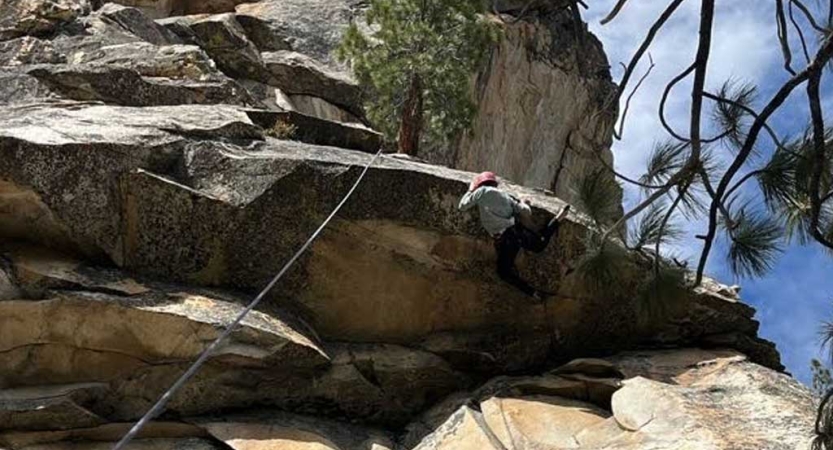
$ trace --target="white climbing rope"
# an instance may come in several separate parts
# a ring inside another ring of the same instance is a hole
[[[219,346],[240,324],[247,314],[251,312],[271,290],[290,268],[311,245],[350,198],[361,183],[370,168],[383,152],[381,148],[366,165],[354,184],[341,201],[319,227],[270,282],[209,347],[205,349],[199,357],[189,368],[158,400],[153,406],[123,437],[113,448],[113,450],[123,450],[152,419],[159,414],[177,391],[188,381],[192,378]]]

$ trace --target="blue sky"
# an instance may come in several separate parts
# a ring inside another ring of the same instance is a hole
[[[758,309],[757,318],[762,322],[760,335],[777,343],[787,369],[805,383],[810,383],[809,360],[820,355],[818,330],[822,320],[833,319],[833,258],[816,246],[803,247],[795,245],[787,248],[771,274],[761,279],[735,279],[725,261],[725,248],[721,245],[712,253],[707,270],[710,275],[727,284],[741,284],[743,300]],[[774,1],[746,0],[718,0],[711,64],[706,87],[713,91],[729,78],[755,83],[759,89],[759,106],[774,93],[789,76],[782,68],[783,61],[777,41],[774,17]],[[632,102],[623,139],[613,145],[617,169],[627,175],[638,177],[643,171],[653,143],[666,138],[657,115],[660,96],[667,82],[691,64],[696,51],[700,1],[687,0],[657,39],[651,51],[656,67]],[[627,63],[650,27],[670,1],[631,1],[615,21],[602,27],[598,22],[613,6],[615,0],[594,0],[584,15],[590,28],[602,41],[611,63],[614,79],[618,81],[623,71],[619,63]],[[782,134],[791,135],[804,129],[808,121],[805,91],[800,87],[770,124]],[[690,106],[690,82],[680,84],[668,105],[669,122],[677,129],[686,133]],[[692,236],[705,231],[705,223],[694,221],[685,224],[688,236],[672,250],[695,261],[702,244]],[[826,117],[833,113],[833,85],[829,71],[823,83],[824,107]],[[626,188],[626,207],[639,201],[639,190]],[[800,68],[803,61],[801,54],[796,52],[794,67]],[[770,151],[766,146],[761,149],[764,156]]]

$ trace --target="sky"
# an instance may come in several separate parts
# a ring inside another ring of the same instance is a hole
[[[811,381],[809,363],[812,358],[819,358],[830,363],[821,350],[818,330],[823,320],[833,320],[833,258],[817,246],[788,246],[771,273],[760,279],[737,279],[728,268],[725,257],[725,246],[721,244],[713,250],[706,272],[723,283],[741,285],[743,300],[757,309],[757,318],[761,323],[760,336],[775,342],[788,371],[808,385]],[[758,110],[790,76],[783,68],[783,59],[776,36],[774,1],[748,0],[717,0],[712,54],[706,84],[708,90],[713,91],[728,79],[754,83],[759,91]],[[696,52],[700,11],[700,0],[686,0],[655,41],[650,51],[656,66],[632,101],[623,137],[613,145],[617,171],[637,179],[642,174],[653,144],[667,138],[658,118],[659,100],[666,83],[690,65]],[[616,0],[592,0],[583,15],[593,33],[601,40],[610,61],[614,82],[620,80],[623,72],[621,63],[628,63],[650,27],[671,0],[632,0],[614,21],[603,26],[599,22],[612,8]],[[809,121],[805,91],[802,87],[797,89],[781,111],[768,122],[784,137],[802,132]],[[690,108],[690,79],[677,87],[667,106],[669,122],[683,134],[687,134]],[[696,263],[702,243],[693,236],[705,232],[705,221],[683,223],[687,236],[672,250]],[[833,74],[829,70],[822,86],[823,106],[826,116],[833,114]],[[641,199],[638,189],[626,187],[625,207],[633,206]],[[646,58],[631,85],[644,73],[648,63]],[[763,147],[757,166],[765,163],[768,149]],[[795,67],[802,68],[803,57],[800,52],[795,55]],[[721,148],[717,152],[730,152]]]

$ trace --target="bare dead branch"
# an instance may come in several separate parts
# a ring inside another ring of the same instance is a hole
[[[664,217],[659,229],[658,235],[662,236],[673,214],[686,194],[690,184],[687,183],[681,186],[677,196]],[[657,239],[655,246],[655,256],[656,254],[654,270],[657,274],[659,270],[660,254],[662,239]]]
[[[640,79],[637,84],[629,95],[626,101],[625,107],[620,119],[620,124],[618,132],[614,129],[614,137],[621,140],[623,135],[626,119],[632,99],[647,78],[648,78],[655,67],[653,59],[650,53],[648,54],[650,63],[649,67]]]
[[[827,155],[825,137],[825,130],[824,121],[820,98],[820,84],[823,71],[819,68],[812,72],[808,81],[807,90],[811,113],[813,133],[813,148],[811,159],[813,169],[810,182],[811,218],[810,231],[815,240],[833,251],[833,243],[821,231],[819,227],[820,223],[821,209],[823,204],[821,200],[820,191],[822,173],[827,167],[826,161]]]
[[[674,86],[690,75],[695,69],[697,65],[693,64],[686,69],[686,70],[676,77],[666,86],[660,103],[659,112],[660,119],[663,126],[670,135],[676,139],[683,142],[688,142],[688,139],[684,138],[669,125],[665,116],[665,108],[667,101]]]
[[[658,33],[684,0],[674,0],[663,12],[657,20],[651,27],[648,33],[640,46],[630,61],[623,75],[615,100],[617,105],[626,89],[632,75],[644,55],[650,47]]]
[[[793,4],[801,10],[809,24],[817,31],[822,34],[826,33],[826,28],[819,26],[810,10],[805,6],[801,0],[790,0],[791,6]]]
[[[802,50],[808,65],[810,62],[810,56],[806,41],[803,30],[801,28],[794,16],[794,9],[793,7],[794,3],[790,1],[789,10],[789,16],[790,20],[798,35],[802,46]]]
[[[714,0],[703,0],[701,7],[701,17],[699,43],[694,65],[695,66],[694,81],[692,89],[691,124],[690,131],[691,161],[699,161],[702,149],[701,134],[703,95],[705,88],[705,82],[711,50],[711,43],[714,18]]]
[[[792,75],[797,73],[791,68],[792,56],[792,52],[789,43],[789,38],[784,9],[783,0],[776,0],[776,12],[777,34],[784,60],[784,69]]]
[[[628,0],[618,0],[617,4],[615,5],[613,9],[606,17],[602,19],[600,23],[603,25],[605,25],[610,22],[616,17],[626,4]]]
[[[661,189],[665,188],[665,185],[653,185],[640,182],[624,175],[615,170],[597,151],[592,152],[605,168],[607,170],[617,177],[628,183],[648,190]]]
[[[726,192],[724,201],[731,198],[734,193],[744,184],[751,179],[765,172],[762,168],[757,170],[751,171],[744,176],[730,189]]]

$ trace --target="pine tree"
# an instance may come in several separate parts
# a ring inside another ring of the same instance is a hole
[[[497,37],[497,28],[485,17],[486,3],[481,0],[371,0],[366,16],[367,31],[363,32],[355,22],[348,28],[339,51],[340,59],[351,62],[355,74],[368,93],[368,118],[392,140],[397,138],[399,153],[417,155],[421,143],[426,137],[444,140],[469,127],[476,111],[472,95],[471,80]]]
[[[811,362],[811,369],[813,377],[812,384],[812,388],[814,395],[818,398],[823,397],[833,386],[833,376],[831,376],[831,371],[820,361],[814,358]]]

